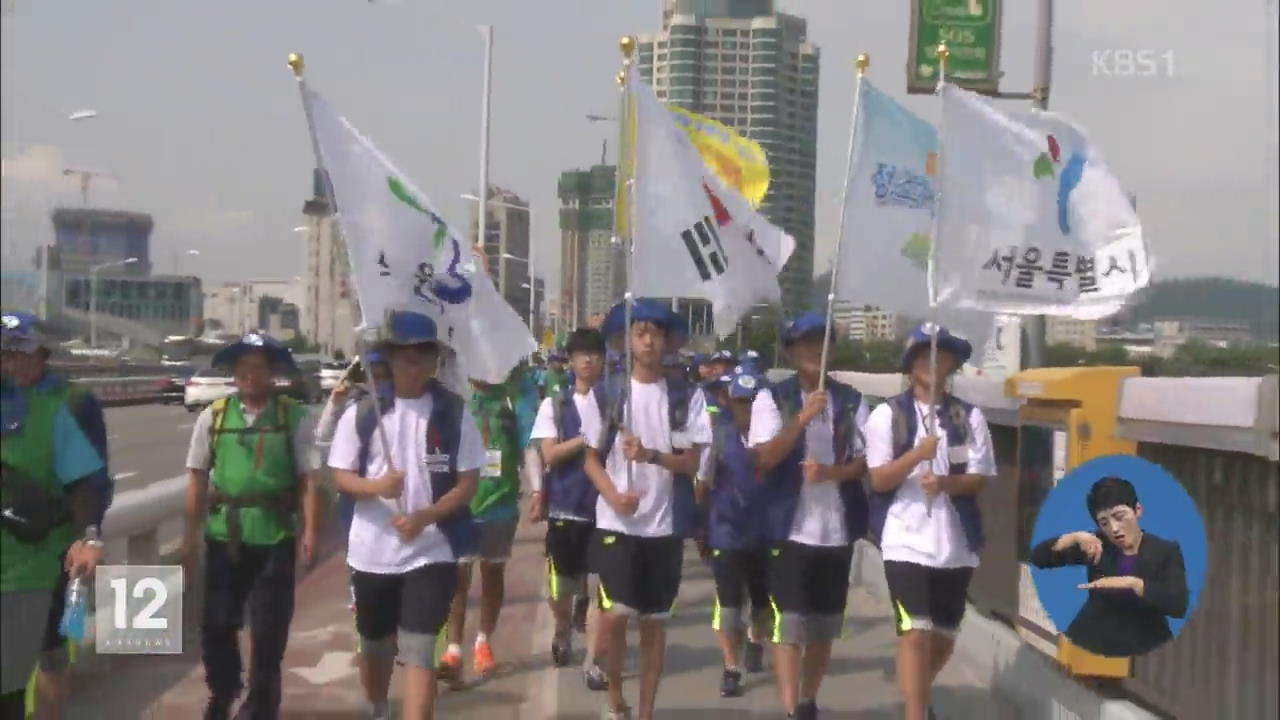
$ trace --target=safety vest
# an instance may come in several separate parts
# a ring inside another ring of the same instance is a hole
[[[277,396],[270,400],[251,425],[246,422],[240,397],[236,395],[216,401],[212,406],[209,509],[208,537],[228,543],[234,548],[241,543],[260,546],[277,544],[294,534],[299,495],[298,464],[293,454],[292,435],[305,416],[306,409],[287,397]]]
[[[713,444],[709,450],[711,456],[707,464],[707,476],[699,479],[708,487],[707,545],[715,549],[728,550],[748,549],[762,546],[766,541],[765,483],[756,470],[754,457],[744,442],[737,425],[727,416],[713,425]]]
[[[585,450],[573,458],[550,468],[546,476],[546,490],[549,510],[554,513],[562,513],[594,521],[598,492],[585,472]],[[574,398],[575,392],[573,386],[568,386],[559,393],[551,397],[553,417],[559,443],[578,436],[582,433],[582,422]],[[606,417],[607,411],[603,392],[591,391],[602,418]],[[589,442],[596,442],[599,438],[589,438]]]
[[[771,541],[785,541],[790,535],[804,480],[801,466],[806,450],[806,433],[802,433],[792,451],[770,473],[767,481],[768,529]],[[833,455],[837,463],[847,463],[852,459],[856,435],[859,431],[855,421],[857,410],[863,400],[861,394],[850,386],[828,377],[825,386],[832,396],[831,411],[833,415]],[[861,479],[838,484],[839,494],[843,502],[847,537],[851,543],[864,536],[867,530],[867,502]],[[798,375],[793,375],[767,390],[772,393],[784,423],[796,416],[802,406],[801,393]]]
[[[20,426],[0,438],[0,457],[4,465],[59,496],[65,494],[56,473],[54,437],[55,419],[71,393],[71,386],[65,382],[43,383],[31,388],[13,388],[14,392],[22,393],[27,407]],[[23,543],[6,530],[0,530],[0,592],[49,589],[55,586],[61,570],[60,555],[77,539],[74,527],[69,518],[37,543]]]

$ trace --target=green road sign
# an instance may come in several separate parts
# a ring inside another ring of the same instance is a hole
[[[947,79],[955,84],[978,92],[995,93],[999,84],[1000,0],[912,0],[912,24],[910,41],[907,92],[912,94],[931,93],[936,89],[939,73],[937,45],[945,43],[949,50]]]

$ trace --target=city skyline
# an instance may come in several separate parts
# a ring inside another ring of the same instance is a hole
[[[213,283],[236,278],[244,254],[276,245],[274,252],[257,254],[266,274],[299,275],[305,255],[302,238],[291,234],[310,189],[310,150],[297,94],[282,58],[293,49],[307,54],[308,76],[401,164],[456,223],[467,216],[459,194],[476,191],[481,44],[474,23],[495,24],[493,182],[515,190],[537,207],[557,207],[556,180],[564,168],[587,167],[600,157],[600,140],[616,136],[616,126],[587,124],[585,114],[616,114],[617,38],[657,30],[662,6],[651,2],[621,5],[593,15],[580,3],[475,2],[456,7],[289,0],[267,5],[235,1],[205,8],[149,1],[118,8],[70,0],[19,4],[3,19],[4,261],[27,264],[36,240],[51,240],[48,213],[55,206],[80,207],[79,184],[61,174],[66,167],[89,167],[115,176],[93,184],[90,205],[150,212],[156,219],[154,252],[163,259],[176,247],[201,250],[192,267]],[[1275,121],[1261,88],[1271,71],[1264,4],[1237,0],[1205,13],[1147,0],[1116,4],[1086,0],[1057,6],[1052,107],[1084,125],[1141,203],[1145,225],[1160,263],[1157,279],[1206,273],[1275,283],[1278,271],[1268,169],[1267,124]],[[817,154],[815,272],[825,270],[836,230],[852,89],[852,58],[862,51],[872,56],[871,78],[921,116],[937,121],[936,100],[903,94],[908,9],[902,4],[799,0],[778,3],[778,10],[805,18],[810,41],[822,48]],[[1003,89],[1029,89],[1034,4],[1004,4]],[[1166,49],[1176,59],[1170,77],[1102,77],[1093,65],[1097,50]],[[533,230],[541,257],[558,257],[556,217],[542,212]],[[98,118],[73,124],[64,118],[84,106],[98,110]],[[1231,238],[1230,252],[1204,238]],[[558,273],[538,273],[558,288]]]

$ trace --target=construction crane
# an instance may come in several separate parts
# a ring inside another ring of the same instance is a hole
[[[74,168],[67,168],[63,170],[63,175],[68,177],[73,176],[79,176],[81,194],[83,203],[87,207],[89,204],[89,190],[91,182],[94,178],[113,179],[114,181],[115,177],[107,173],[84,169]]]

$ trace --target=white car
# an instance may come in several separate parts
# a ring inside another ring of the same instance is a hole
[[[195,412],[219,399],[233,394],[236,390],[233,379],[225,371],[212,369],[201,369],[187,380],[184,388],[183,403],[189,412]]]
[[[347,371],[348,364],[340,362],[327,362],[322,364],[318,374],[318,378],[321,389],[327,393],[332,391]]]

